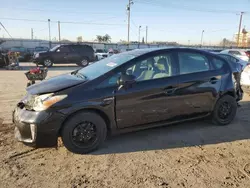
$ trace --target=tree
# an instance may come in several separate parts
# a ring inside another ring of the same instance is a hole
[[[107,34],[103,36],[99,35],[96,36],[96,41],[101,42],[111,42],[111,38],[110,35]]]
[[[103,37],[101,35],[97,35],[96,38],[97,41],[99,42],[103,42]]]
[[[107,34],[103,36],[103,42],[111,42],[111,38],[110,35]]]

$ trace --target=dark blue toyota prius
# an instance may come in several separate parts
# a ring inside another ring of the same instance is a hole
[[[72,152],[81,154],[90,152],[98,148],[105,140],[107,134],[122,133],[196,119],[207,117],[214,123],[218,125],[227,125],[234,119],[237,109],[237,94],[233,79],[233,71],[226,60],[214,54],[200,50],[185,48],[169,48],[161,49],[145,49],[135,50],[114,55],[78,70],[43,81],[38,84],[28,87],[26,96],[17,104],[13,114],[13,120],[15,124],[15,137],[20,141],[35,147],[56,146],[58,137],[62,137],[65,147]]]

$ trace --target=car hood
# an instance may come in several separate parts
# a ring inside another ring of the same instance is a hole
[[[94,53],[97,55],[108,55],[108,53]]]
[[[47,53],[49,51],[34,51],[34,53]]]
[[[53,77],[47,80],[45,80],[37,84],[31,86],[26,89],[28,93],[32,95],[36,95],[48,93],[55,92],[71,87],[78,85],[87,81],[87,80],[78,77],[74,75],[68,74],[64,74],[54,77]]]

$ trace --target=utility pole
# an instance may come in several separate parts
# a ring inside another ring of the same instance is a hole
[[[147,45],[148,32],[148,26],[146,26],[146,43]]]
[[[51,49],[51,38],[50,25],[50,19],[48,19],[48,23],[49,31],[49,45]]]
[[[202,30],[201,39],[201,47],[203,44],[203,36],[204,30]]]
[[[140,43],[140,32],[141,26],[139,26],[139,32],[138,39],[138,43]]]
[[[31,38],[33,41],[33,28],[31,28]]]
[[[238,31],[237,44],[238,48],[239,46],[239,42],[241,29],[242,19],[242,15],[243,17],[244,12],[241,12],[240,17],[239,27]]]
[[[59,43],[61,40],[60,27],[60,21],[58,21],[58,29],[59,39]]]
[[[128,32],[127,41],[129,45],[130,39],[130,14],[131,6],[133,3],[133,1],[131,0],[129,0],[127,7],[128,15]]]

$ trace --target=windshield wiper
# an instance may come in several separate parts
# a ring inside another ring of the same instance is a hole
[[[77,72],[81,69],[77,70],[71,73],[71,75],[75,75],[77,77],[87,80],[87,76],[84,75],[79,72]]]

